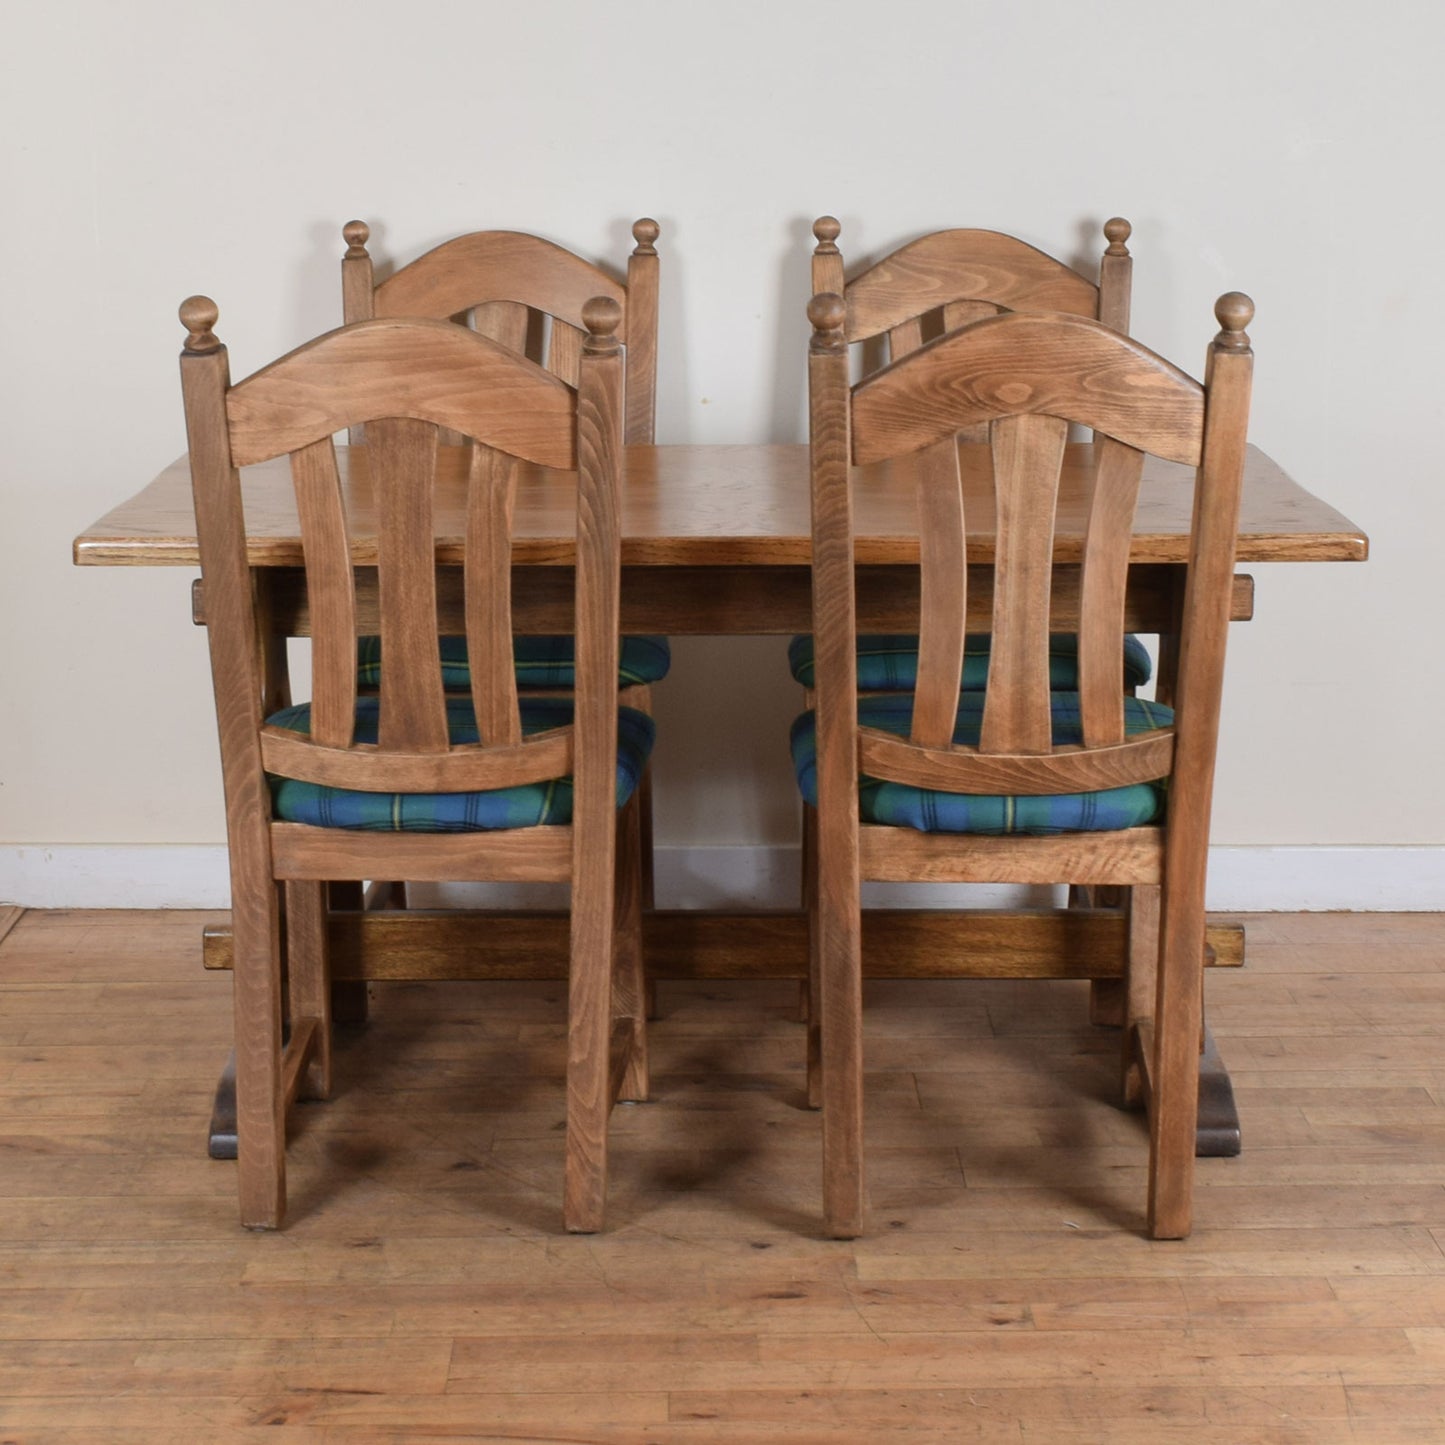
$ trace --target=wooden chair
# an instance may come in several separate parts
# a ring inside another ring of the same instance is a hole
[[[957,331],[850,388],[846,338],[858,329],[838,294],[814,296],[809,367],[817,707],[794,724],[794,760],[805,802],[818,808],[810,920],[821,1010],[825,1217],[829,1234],[849,1238],[864,1229],[860,880],[1162,885],[1156,981],[1140,968],[1129,975],[1130,1035],[1145,1076],[1150,1128],[1148,1227],[1153,1237],[1184,1237],[1190,1228],[1204,948],[1204,887],[1213,772],[1252,365],[1249,298],[1231,292],[1215,306],[1220,325],[1202,386],[1138,344],[1095,321],[1061,315],[1004,314]],[[850,466],[887,461],[917,469],[922,617],[916,693],[858,703]],[[1125,696],[1118,677],[1130,539],[1144,451],[1197,468],[1176,709]],[[1081,545],[1082,585],[1076,614],[1051,595],[1056,501],[1069,421],[1094,428],[1092,501]],[[967,588],[987,585],[991,562],[994,653],[986,692],[960,692]],[[992,557],[967,557],[961,466],[992,479],[998,520]],[[1081,683],[1077,694],[1050,692],[1046,659],[1050,621],[1078,621]],[[989,449],[957,446],[959,434],[987,425]]]
[[[1059,312],[1097,320],[1124,334],[1129,330],[1133,263],[1127,244],[1133,228],[1125,218],[1113,217],[1102,226],[1106,242],[1096,283],[1026,242],[992,230],[961,228],[932,232],[895,250],[848,281],[838,243],[842,224],[827,214],[814,221],[813,294],[840,293],[847,303],[846,342],[857,351],[856,369],[864,376],[901,359],[948,331],[1003,312]],[[918,638],[914,634],[860,634],[856,652],[860,691],[867,694],[912,692],[918,676]],[[1051,687],[1068,690],[1078,686],[1077,636],[1063,632],[1051,634],[1048,663]],[[990,663],[992,638],[986,632],[967,635],[960,684],[965,691],[984,687]],[[1154,667],[1148,650],[1136,635],[1125,634],[1122,653],[1123,679],[1130,692],[1149,681]],[[790,639],[789,670],[805,691],[805,706],[813,706],[814,637],[806,633]],[[1091,989],[1091,1013],[1099,1023],[1121,1023],[1118,990],[1106,982]],[[809,1041],[809,1099],[819,1104],[816,1022]],[[805,812],[802,841],[805,908],[808,861],[814,842]],[[804,1021],[816,1019],[806,983],[799,1008]],[[964,441],[986,441],[986,426],[976,426],[962,433]],[[1161,681],[1167,694],[1169,667]]]
[[[839,244],[840,221],[824,215],[813,224],[812,292],[842,294],[848,306],[846,341],[859,352],[858,369],[864,376],[900,359],[948,331],[1001,312],[1060,312],[1098,320],[1122,333],[1129,330],[1132,260],[1126,244],[1133,228],[1123,217],[1113,217],[1103,227],[1106,240],[1097,284],[1029,244],[997,231],[955,228],[931,233],[904,245],[846,282]],[[917,636],[865,634],[858,641],[859,686],[866,692],[911,692],[917,675]],[[1053,636],[1049,661],[1052,684],[1063,689],[1077,686],[1077,639],[1061,632]],[[990,662],[989,635],[973,634],[967,641],[961,684],[965,689],[982,688]],[[1152,666],[1148,651],[1136,637],[1126,635],[1123,658],[1125,681],[1134,688],[1149,680]],[[810,689],[813,676],[813,638],[802,634],[790,642],[789,666],[796,681]],[[975,427],[964,440],[986,441],[985,428]]]
[[[617,703],[622,360],[615,334],[621,310],[611,296],[587,302],[576,390],[494,342],[444,322],[375,320],[332,331],[233,386],[210,300],[193,296],[180,309],[188,334],[181,365],[226,801],[231,874],[241,1223],[277,1228],[285,1210],[284,1115],[297,1095],[326,1097],[331,1081],[323,879],[373,877],[427,880],[570,881],[572,888],[564,1218],[568,1230],[593,1231],[603,1222],[609,1109],[615,1099],[647,1094],[646,1034],[641,1005],[639,818],[634,786],[652,741],[652,720]],[[576,473],[576,697],[519,702],[512,664],[510,564],[512,500],[522,466]],[[304,544],[313,645],[311,703],[266,717],[238,468],[289,453]],[[438,467],[469,468],[464,607],[471,687],[467,698],[446,697],[440,673],[432,509]],[[332,434],[356,423],[368,427],[367,447],[352,462],[367,469],[379,519],[374,564],[387,666],[377,698],[358,698],[354,644],[371,602],[352,569],[357,547],[370,554],[369,539],[350,539]],[[285,1049],[277,883],[285,893],[290,1033]],[[438,448],[439,427],[472,439],[471,448]]]
[[[617,338],[625,344],[624,444],[653,444],[655,435],[659,269],[657,221],[644,216],[631,226],[635,245],[628,259],[625,285],[585,259],[541,237],[513,231],[480,231],[446,241],[376,283],[367,223],[353,219],[342,228],[347,247],[341,265],[344,321],[349,324],[368,319],[415,317],[453,319],[519,353],[527,354],[569,385],[576,386],[584,332],[582,309],[591,297],[607,296],[622,309]],[[515,640],[518,688],[538,695],[570,690],[574,674],[571,638],[538,635]],[[670,669],[670,651],[666,637],[630,636],[623,638],[619,664],[619,696],[626,705],[652,713],[652,688]],[[645,908],[654,904],[650,768],[641,784]],[[458,637],[440,640],[448,690],[467,691],[465,650]],[[380,667],[377,638],[365,635],[359,643],[363,682],[373,684]],[[361,441],[360,429],[353,429],[352,442]]]

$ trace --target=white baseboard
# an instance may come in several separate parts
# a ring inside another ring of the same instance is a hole
[[[1304,847],[1222,846],[1211,849],[1208,905],[1214,911],[1445,911],[1445,846],[1393,847]],[[226,908],[230,902],[225,848],[218,845],[0,845],[0,902],[51,908]],[[798,897],[799,855],[795,846],[662,847],[656,858],[658,904],[663,907],[767,909],[792,907]],[[982,887],[865,884],[865,905],[879,907],[1048,906],[1052,890],[1004,886]],[[488,902],[496,906],[543,906],[563,896],[557,888],[516,889],[475,885],[438,885],[419,891],[418,904],[441,906]]]

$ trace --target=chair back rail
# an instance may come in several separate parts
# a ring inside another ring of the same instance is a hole
[[[1061,312],[1098,320],[1120,332],[1128,333],[1132,261],[1126,243],[1132,229],[1128,221],[1116,216],[1103,225],[1107,241],[1097,285],[1024,241],[985,229],[952,229],[929,234],[899,249],[844,284],[843,261],[837,245],[840,224],[827,215],[814,224],[813,291],[842,294],[848,303],[847,340],[851,343],[886,336],[890,363],[901,360],[938,336],[1005,311]],[[964,441],[987,441],[984,426],[963,429]]]
[[[342,230],[348,245],[342,261],[344,319],[347,323],[376,318],[469,319],[472,328],[511,350],[529,354],[568,386],[577,386],[586,330],[582,309],[592,298],[607,297],[622,309],[616,338],[626,345],[624,438],[630,445],[651,443],[655,429],[658,299],[657,222],[644,217],[633,224],[634,246],[623,285],[592,263],[543,238],[513,231],[482,231],[458,237],[430,250],[377,284],[367,244],[370,232],[364,222],[351,221]]]

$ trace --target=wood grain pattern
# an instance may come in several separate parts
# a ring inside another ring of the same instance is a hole
[[[716,634],[789,635],[811,625],[810,574],[808,567],[789,564],[760,567],[624,567],[622,571],[622,614],[624,631],[710,635]],[[920,591],[917,567],[893,564],[857,568],[857,601],[860,631],[900,632],[916,630],[920,619]],[[514,568],[512,600],[514,631],[533,634],[565,631],[571,626],[572,574],[566,566]],[[1177,618],[1171,568],[1159,563],[1131,566],[1125,604],[1125,627],[1134,632],[1165,632]],[[263,568],[255,573],[278,633],[305,637],[311,630],[304,575],[294,568]],[[450,566],[438,570],[438,623],[447,634],[458,635],[466,628],[461,570]],[[1078,568],[1063,564],[1054,568],[1052,626],[1076,631],[1080,615]],[[982,565],[971,568],[968,601],[968,630],[987,630],[992,616],[993,568]],[[380,625],[373,570],[359,568],[356,575],[358,626],[374,633]],[[1233,579],[1231,620],[1247,621],[1254,615],[1254,578],[1244,573]],[[197,581],[192,588],[192,619],[204,623],[204,587]]]
[[[811,304],[810,403],[813,416],[837,420],[812,430],[818,821],[805,888],[826,1001],[833,940],[858,935],[860,880],[1041,883],[1159,888],[1158,979],[1152,1015],[1129,1018],[1138,1050],[1123,1073],[1126,1092],[1143,1094],[1151,1122],[1147,1226],[1155,1239],[1188,1235],[1200,1083],[1201,991],[1205,949],[1203,901],[1211,784],[1244,467],[1249,386],[1248,299],[1232,292],[1215,308],[1222,328],[1209,357],[1206,387],[1096,320],[1016,313],[986,319],[940,338],[850,388],[843,337],[848,308],[838,295],[817,295]],[[921,652],[915,723],[910,741],[860,729],[857,716],[853,477],[835,449],[851,439],[853,459],[867,464],[919,451],[923,627],[937,639]],[[1007,793],[1045,794],[1064,772],[1094,782],[1152,757],[1170,765],[1168,814],[1154,827],[1041,836],[952,834],[858,823],[858,773],[872,764],[918,785],[939,784],[956,752],[972,763],[1002,754]],[[1118,666],[1140,467],[1136,446],[1196,464],[1191,560],[1178,626],[1181,635],[1174,735],[1125,743]],[[1089,659],[1083,744],[1056,758],[1048,666],[1060,483],[1069,423],[1094,425],[1096,477],[1088,499],[1081,605]],[[963,520],[952,501],[957,430],[988,421],[996,504],[991,665],[978,746],[951,743],[968,563]],[[860,1202],[849,1224],[861,1229],[862,1125],[851,1091],[862,1088],[861,1052],[825,1015],[819,1040],[825,1144],[824,1214],[832,1230],[834,1200]],[[831,988],[861,1002],[861,966],[833,972]],[[1147,908],[1124,950],[1131,975],[1143,961]],[[1148,995],[1132,982],[1126,996],[1136,1005]],[[952,587],[928,574],[953,570]]]
[[[285,1210],[285,1106],[281,1074],[280,920],[269,849],[270,796],[260,757],[261,655],[246,548],[246,528],[237,473],[233,462],[226,402],[230,376],[227,352],[212,332],[218,311],[207,298],[193,296],[181,305],[181,318],[189,332],[180,367],[202,574],[210,585],[208,635],[226,811],[235,965],[233,972],[238,1133],[247,1141],[237,1177],[241,1223],[248,1227],[277,1227]]]
[[[1084,744],[1091,748],[1117,746],[1125,737],[1123,693],[1119,685],[1119,659],[1122,654],[1129,545],[1143,464],[1143,454],[1106,437],[1097,440],[1098,468],[1083,565],[1078,655],[1078,685]]]
[[[623,566],[657,568],[806,567],[809,561],[808,459],[806,445],[628,447],[623,459]],[[1277,463],[1253,446],[1248,448],[1236,555],[1238,563],[1365,561],[1369,540],[1357,525],[1290,478]],[[73,552],[77,565],[195,567],[199,561],[188,468],[183,458],[75,537]],[[857,470],[855,528],[858,561],[867,566],[917,564],[916,470],[906,458]],[[1187,562],[1191,470],[1150,457],[1145,462],[1130,554],[1131,566]],[[289,469],[280,461],[246,468],[243,474],[248,520],[247,559],[255,567],[301,567],[303,558]],[[520,566],[553,566],[571,561],[574,523],[563,481],[547,471],[519,467],[514,556]],[[1082,557],[1094,458],[1088,444],[1069,444],[1066,453],[1055,539],[1055,561],[1077,563]],[[435,516],[438,562],[459,566],[465,548],[467,459],[462,448],[441,449]],[[356,565],[376,564],[375,490],[362,449],[337,449]],[[960,449],[971,563],[992,563],[994,514],[986,448]]]
[[[620,476],[622,429],[622,357],[613,333],[621,310],[609,301],[588,302],[589,336],[581,357],[577,410],[579,469],[576,541],[577,598],[575,624],[576,717],[570,967],[568,1017],[566,1160],[563,1191],[564,1224],[569,1231],[592,1233],[603,1227],[608,1157],[607,1121],[616,1096],[611,1087],[611,1044],[614,1028],[613,973],[617,920],[616,813],[617,725],[616,683],[619,653]]]
[[[664,984],[664,1024],[652,1030],[656,1101],[618,1113],[611,1182],[612,1233],[573,1241],[555,1236],[564,995],[555,984],[382,985],[370,1027],[338,1035],[336,1098],[306,1107],[289,1149],[296,1224],[283,1240],[241,1235],[232,1226],[233,1165],[205,1159],[201,1144],[215,1059],[230,1044],[229,987],[195,968],[196,934],[219,914],[31,911],[0,946],[0,1108],[6,1149],[0,1385],[7,1434],[56,1442],[243,1445],[261,1429],[281,1441],[502,1438],[626,1445],[830,1445],[852,1438],[892,1445],[1037,1438],[1061,1445],[1176,1445],[1203,1439],[1241,1445],[1427,1445],[1445,1434],[1445,1198],[1438,1079],[1445,915],[1254,915],[1250,969],[1211,975],[1209,1011],[1240,1091],[1247,1145],[1240,1158],[1198,1161],[1194,1238],[1154,1247],[1119,1227],[1138,1191],[1143,1125],[1109,1098],[1117,1036],[1084,1022],[1084,984],[1009,980],[889,982],[870,989],[868,1101],[877,1236],[852,1245],[816,1238],[818,1117],[803,1108],[791,983]]]
[[[968,573],[966,555],[966,519],[955,444],[949,438],[922,452],[918,471],[919,493],[920,597],[918,679],[909,741],[920,748],[947,749],[952,743],[962,676],[968,606]]]
[[[373,317],[427,317],[438,320],[469,319],[473,328],[511,350],[543,361],[554,375],[575,388],[584,330],[582,310],[590,298],[607,297],[624,309],[617,334],[626,344],[626,409],[623,434],[628,443],[650,444],[654,437],[658,354],[657,344],[659,275],[658,222],[646,216],[633,223],[634,249],[627,262],[627,283],[622,286],[602,269],[543,238],[519,232],[484,230],[452,239],[408,263],[373,290],[373,270],[364,244],[369,232],[362,222],[351,222],[344,230],[349,247],[342,265],[346,322]],[[543,346],[541,321],[550,321],[550,339]]]
[[[1010,309],[1026,298],[1029,309],[1096,317],[1099,289],[1066,266],[1024,242],[996,232],[971,229],[938,231],[900,248],[849,282],[846,294],[849,305],[846,336],[850,342],[864,340],[906,320],[959,299],[987,299]]]
[[[1199,462],[1203,420],[1203,394],[1197,382],[1141,345],[1084,319],[1015,313],[987,319],[942,338],[930,346],[860,383],[854,401],[853,461],[866,464],[918,450],[965,427],[1024,413],[1066,417],[1164,459],[1192,466]]]
[[[472,449],[467,549],[474,562],[465,575],[466,639],[473,708],[482,741],[492,747],[520,747],[522,740],[513,649],[513,624],[511,598],[512,529],[515,511],[516,471],[514,460],[490,447],[476,447]]]
[[[333,448],[329,436],[291,454],[298,517],[306,559],[306,590],[313,619],[311,737],[319,746],[346,749],[353,741],[357,690],[355,585],[349,550],[349,535]]]
[[[864,910],[862,914],[862,974],[869,979],[944,978],[1121,978],[1124,919],[1117,910]],[[457,910],[426,912],[332,913],[329,928],[332,977],[343,980],[563,980],[567,977],[568,921],[566,914]],[[644,950],[650,972],[660,980],[792,980],[806,973],[807,923],[805,913],[748,913],[660,910],[643,918]],[[1240,968],[1244,961],[1244,931],[1238,924],[1215,919],[1208,926],[1206,966]],[[205,931],[203,956],[206,969],[230,969],[233,943],[229,926],[217,923]]]
[[[1000,418],[991,429],[998,519],[991,654],[979,746],[980,753],[1045,755],[1052,751],[1052,708],[1048,667],[1052,541],[1057,502],[1058,476],[1068,429],[1064,416],[1032,413]]]
[[[817,699],[817,782],[816,879],[811,883],[817,961],[823,1127],[823,1210],[825,1231],[834,1238],[855,1238],[864,1228],[866,1191],[862,1146],[863,1094],[860,897],[857,858],[859,828],[851,492],[849,486],[850,414],[843,300],[827,293],[813,298],[808,313],[814,329],[808,360],[813,560],[813,615],[828,622],[815,632],[815,687]]]
[[[1170,772],[1174,745],[1172,732],[1163,731],[1139,736],[1118,744],[1087,748],[1060,747],[1044,755],[1023,751],[1016,755],[958,750],[951,747],[927,748],[877,729],[859,728],[859,760],[861,771],[869,776],[937,791],[1030,796],[1097,790],[1157,780]]]
[[[228,387],[226,352],[214,336],[215,307],[200,297],[182,306],[188,337],[182,367],[227,800],[233,899],[233,971],[236,993],[236,1138],[243,1224],[275,1229],[286,1207],[284,1119],[298,1096],[329,1094],[331,1061],[327,889],[334,879],[569,881],[572,885],[570,1052],[564,1217],[569,1228],[596,1230],[602,1223],[614,1017],[627,1025],[618,1081],[636,1098],[646,1094],[638,858],[617,869],[616,770],[622,376],[618,304],[598,296],[582,309],[588,333],[575,392],[487,338],[433,321],[359,322],[282,359],[237,388]],[[511,656],[509,528],[516,455],[574,462],[576,683],[573,726],[522,741]],[[318,630],[314,737],[262,726],[263,635],[273,651],[280,613],[248,567],[241,485],[233,454],[292,446],[312,625]],[[268,769],[372,793],[508,787],[572,773],[573,823],[489,834],[362,831],[271,821]],[[434,508],[439,425],[468,418],[486,429],[467,438],[472,496],[463,592],[467,626],[481,629],[472,684],[487,737],[453,747],[439,664]],[[384,662],[377,743],[355,745],[357,594],[350,537],[330,437],[307,435],[318,419],[362,424],[377,523],[376,605]],[[285,882],[290,970],[288,1042],[281,1048],[281,941],[275,881]],[[612,1006],[616,958],[628,994],[621,1015]],[[634,803],[624,845],[641,846]]]
[[[375,289],[375,315],[382,318],[453,317],[485,302],[510,301],[536,307],[581,329],[583,305],[591,298],[605,295],[621,305],[626,301],[624,288],[599,268],[562,247],[537,236],[511,231],[481,231],[454,238],[393,273]],[[619,336],[626,340],[625,319]]]
[[[379,751],[441,755],[451,750],[450,733],[436,641],[438,635],[432,513],[437,440],[436,428],[425,422],[384,415],[368,422],[367,447],[382,488],[379,511],[378,576],[381,651],[386,661],[380,688]]]
[[[546,468],[575,468],[575,452],[567,426],[574,405],[569,388],[503,348],[444,322],[377,320],[327,333],[237,384],[227,394],[227,415],[233,430],[233,458],[238,467],[275,458],[330,435],[369,415],[385,414],[449,427]],[[404,366],[398,363],[399,350],[405,350]],[[334,384],[344,375],[346,387]]]

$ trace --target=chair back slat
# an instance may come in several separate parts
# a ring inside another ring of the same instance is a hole
[[[910,740],[921,747],[945,748],[951,745],[962,678],[967,607],[964,505],[957,450],[953,438],[944,438],[918,455],[918,512],[921,590],[918,679]]]
[[[1082,570],[1078,660],[1080,705],[1085,746],[1102,747],[1123,741],[1125,734],[1123,694],[1120,683],[1120,660],[1125,632],[1124,615],[1130,540],[1143,466],[1143,453],[1105,436],[1094,443],[1095,467]]]
[[[578,383],[580,362],[584,332],[566,322],[553,317],[549,330],[546,367],[549,372],[568,385],[576,387]]]
[[[888,343],[888,354],[890,362],[896,362],[918,350],[923,344],[923,316],[916,316],[907,319],[890,328],[887,333]]]
[[[475,445],[471,451],[466,553],[465,600],[468,658],[475,714],[482,742],[495,746],[520,744],[521,733],[512,642],[511,607],[511,539],[516,471],[514,460],[490,448]]]
[[[378,572],[381,650],[384,661],[381,680],[379,741],[382,748],[418,753],[443,753],[450,747],[440,661],[435,640],[438,636],[433,502],[438,439],[435,425],[407,418],[385,418],[368,422],[367,458],[377,484]]]
[[[312,696],[311,736],[322,745],[348,748],[353,740],[357,691],[355,594],[349,535],[334,449],[330,438],[324,438],[291,453],[291,465],[305,559],[308,603],[312,619],[313,641],[311,652]]]
[[[963,326],[999,313],[1001,308],[989,299],[961,299],[946,303],[942,309],[942,331],[949,332]],[[1026,309],[1016,305],[1013,309]]]
[[[1005,416],[993,422],[991,439],[996,505],[996,534],[993,625],[988,681],[979,746],[983,753],[1048,754],[1052,747],[1048,652],[1054,526],[1060,476],[1068,430],[1067,421],[1053,415]]]
[[[1026,243],[1000,233],[974,229],[936,231],[899,249],[849,281],[845,294],[848,305],[847,340],[860,341],[958,300],[985,300],[1007,309],[1058,312],[1091,318],[1098,317],[1098,287],[1067,266]]]
[[[530,318],[529,308],[523,303],[512,301],[479,302],[472,309],[472,325],[479,335],[486,336],[510,350],[523,355],[527,354]]]

